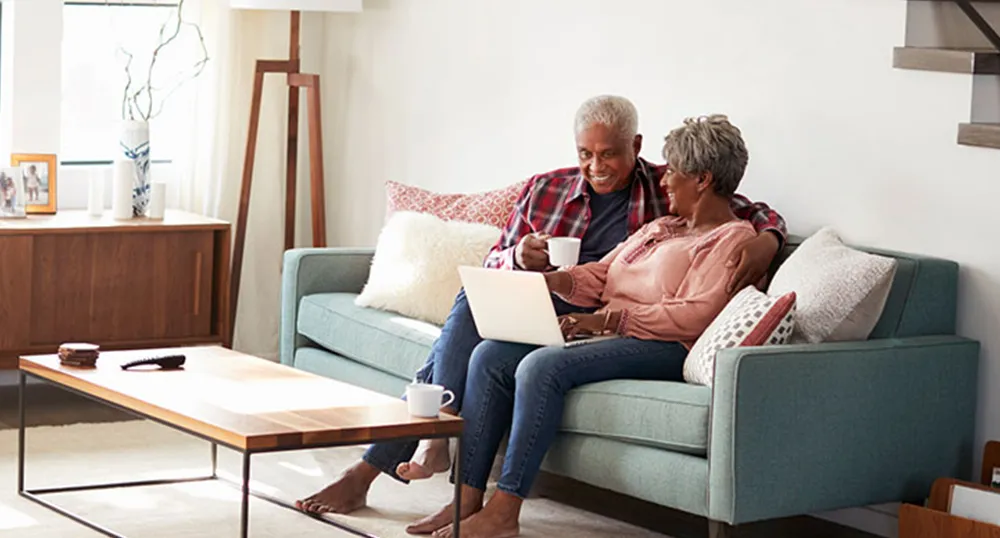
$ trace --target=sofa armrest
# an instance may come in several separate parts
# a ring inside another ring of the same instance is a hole
[[[303,296],[316,293],[333,292],[360,293],[367,281],[374,249],[324,248],[299,248],[286,251],[283,260],[281,301],[280,352],[281,363],[289,365],[293,364],[295,350],[307,341],[297,334],[297,313],[300,301]]]
[[[944,476],[964,478],[972,472],[975,436],[979,342],[955,336],[928,336],[854,342],[736,348],[718,352],[712,399],[709,450],[709,518],[732,524],[886,502],[924,499],[934,479]]]

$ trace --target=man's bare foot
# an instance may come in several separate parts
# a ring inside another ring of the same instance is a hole
[[[519,526],[518,522],[522,500],[518,497],[498,490],[482,510],[468,517],[463,516],[459,538],[512,538],[519,535]],[[432,534],[434,538],[455,538],[452,525],[448,525],[440,528]]]
[[[366,462],[362,461],[346,471],[342,476],[322,490],[311,496],[295,502],[296,508],[303,511],[316,514],[329,513],[346,514],[366,506],[367,493],[372,483],[379,475],[380,471]]]
[[[434,439],[429,442],[427,448],[417,460],[402,463],[398,465],[396,471],[397,475],[406,480],[419,480],[429,478],[434,474],[447,471],[450,467],[449,445],[447,439]]]
[[[454,504],[450,503],[439,511],[420,520],[406,527],[406,532],[410,534],[416,534],[429,535],[442,528],[448,527],[452,524],[454,517]],[[463,485],[462,495],[461,516],[464,520],[482,509],[483,497],[485,492]]]

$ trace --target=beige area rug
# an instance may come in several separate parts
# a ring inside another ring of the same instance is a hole
[[[29,489],[100,482],[206,475],[210,467],[209,443],[151,422],[130,422],[33,428],[27,431],[27,462],[26,485]],[[185,484],[50,495],[44,497],[127,536],[184,538],[238,536],[239,498],[236,488],[214,481]],[[444,474],[407,486],[384,477],[377,480],[369,496],[369,507],[348,516],[335,516],[338,520],[381,537],[405,537],[404,525],[440,508],[450,500],[453,490]],[[253,456],[253,488],[287,500],[302,497],[316,490],[362,453],[363,446]],[[17,430],[0,431],[0,537],[65,538],[103,536],[16,494]],[[663,537],[655,533],[545,499],[528,499],[521,517],[523,537]],[[355,536],[262,500],[251,500],[250,535],[256,537]],[[237,453],[219,448],[220,472],[237,477],[240,461]]]

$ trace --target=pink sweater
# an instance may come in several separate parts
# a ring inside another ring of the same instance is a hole
[[[566,269],[573,281],[572,289],[566,300],[575,305],[623,311],[617,333],[645,340],[679,341],[689,349],[730,300],[725,288],[728,280],[735,268],[726,266],[730,255],[744,242],[756,236],[753,226],[745,220],[732,221],[700,235],[690,234],[682,217],[666,216],[650,222],[600,260]]]

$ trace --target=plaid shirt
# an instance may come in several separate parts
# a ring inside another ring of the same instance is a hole
[[[579,167],[571,167],[533,176],[527,183],[518,199],[499,240],[486,257],[484,264],[487,268],[516,269],[514,251],[521,238],[531,233],[542,232],[555,236],[583,237],[590,223],[589,195]],[[630,236],[647,223],[668,214],[668,198],[659,185],[665,167],[655,165],[639,157],[634,169],[627,227]],[[776,234],[783,245],[787,232],[783,217],[763,203],[755,203],[737,193],[731,201],[736,217],[750,221],[758,232],[771,231]]]

